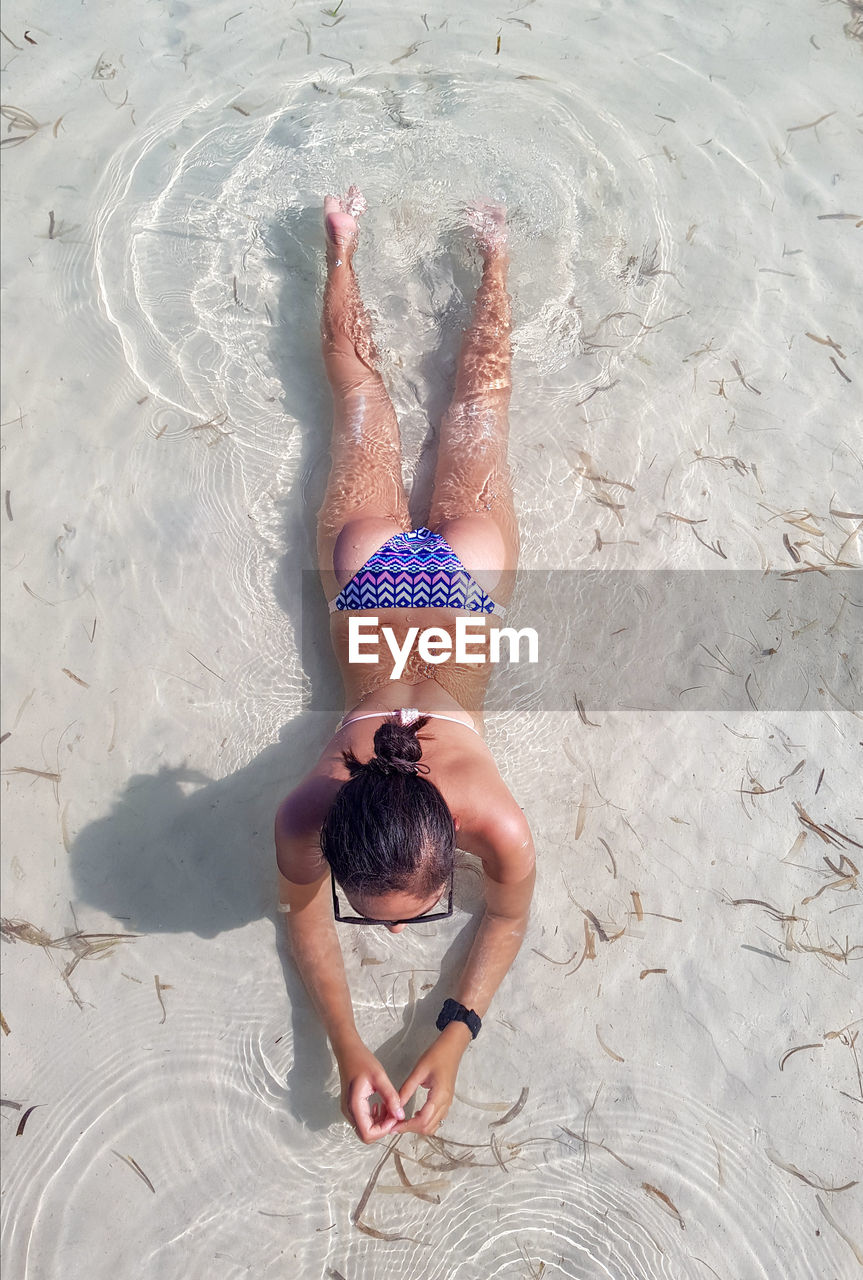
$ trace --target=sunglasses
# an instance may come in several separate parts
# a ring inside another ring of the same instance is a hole
[[[382,925],[424,923],[445,919],[452,916],[453,906],[454,867],[449,877],[448,904],[446,910],[430,911],[414,917],[395,920],[385,920],[356,915],[346,915],[342,914],[333,873],[331,868],[331,882],[334,914],[334,918],[337,923],[347,923],[363,925]]]

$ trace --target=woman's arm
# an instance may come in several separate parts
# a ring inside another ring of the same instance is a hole
[[[357,1032],[341,949],[336,931],[328,875],[308,884],[296,883],[283,873],[307,864],[317,847],[317,833],[291,830],[291,814],[285,803],[276,818],[276,845],[279,868],[279,903],[285,918],[287,935],[293,958],[323,1024],[335,1054],[340,1070],[342,1111],[364,1142],[372,1142],[390,1131],[404,1115],[397,1092],[379,1061],[363,1043]],[[368,1099],[376,1092],[385,1100],[385,1109],[372,1111]]]
[[[483,1017],[524,939],[535,879],[535,853],[529,826],[520,811],[489,815],[470,847],[482,857],[485,871],[486,909],[453,998]],[[419,1061],[399,1092],[404,1105],[420,1086],[429,1090],[428,1099],[412,1119],[395,1127],[395,1132],[433,1133],[444,1118],[451,1104],[459,1062],[472,1037],[465,1023],[451,1021]]]
[[[522,881],[514,884],[501,884],[485,875],[486,909],[455,994],[455,1000],[484,1017],[500,984],[514,961],[524,939],[535,880],[535,870],[532,866]]]
[[[331,897],[328,877],[307,885],[294,884],[279,872],[279,905],[284,914],[288,940],[294,960],[336,1055],[359,1039],[355,1024],[350,993],[345,973],[342,955],[333,919]]]

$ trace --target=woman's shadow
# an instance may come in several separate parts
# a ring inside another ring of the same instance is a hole
[[[187,766],[166,767],[153,774],[131,776],[107,814],[82,829],[71,844],[69,855],[76,901],[112,915],[134,933],[191,933],[209,939],[267,917],[272,921],[284,973],[293,1032],[294,1060],[288,1078],[291,1111],[312,1129],[327,1127],[338,1116],[333,1101],[320,1088],[332,1068],[325,1034],[289,954],[277,911],[273,824],[277,805],[302,777],[331,736],[340,701],[341,677],[329,643],[328,615],[315,566],[314,518],[326,480],[331,408],[318,338],[319,322],[315,305],[318,252],[305,247],[320,243],[320,211],[309,209],[285,218],[267,231],[281,283],[270,357],[285,389],[285,409],[305,427],[296,479],[282,501],[286,545],[304,549],[283,558],[273,583],[274,595],[297,636],[308,694],[305,705],[280,731],[279,739],[233,775],[217,780]],[[446,948],[446,983],[469,945],[469,925],[456,945]],[[438,988],[423,1000],[417,1016],[430,1023]],[[404,1075],[418,1055],[419,1044],[403,1044]],[[389,1041],[394,1049],[403,1039],[399,1033]],[[386,1064],[398,1076],[401,1062]]]

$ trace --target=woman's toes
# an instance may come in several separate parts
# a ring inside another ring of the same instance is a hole
[[[347,213],[356,218],[366,211],[368,203],[357,185],[352,184],[349,189],[343,207]]]
[[[507,244],[506,208],[488,201],[478,201],[467,207],[466,214],[468,223],[472,230],[478,247],[484,255],[489,256],[505,253]]]

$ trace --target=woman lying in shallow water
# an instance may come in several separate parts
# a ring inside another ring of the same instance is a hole
[[[519,547],[506,455],[510,390],[510,302],[506,288],[508,258],[503,210],[479,205],[469,212],[484,267],[470,326],[463,337],[453,401],[444,419],[427,527],[412,530],[402,478],[398,423],[376,365],[376,352],[352,265],[363,198],[354,186],[345,200],[326,197],[327,276],[323,317],[323,351],[334,400],[331,473],[318,521],[318,558],[322,583],[331,611],[331,637],[344,679],[346,712],[319,760],[279,807],[275,826],[281,901],[294,958],[323,1022],[340,1067],[343,1112],[365,1143],[398,1132],[434,1133],[450,1108],[460,1059],[522,944],[534,882],[534,848],[525,817],[503,781],[482,736],[482,707],[491,664],[440,657],[448,637],[454,650],[457,617],[501,615],[509,598]],[[345,919],[380,925],[394,933],[451,911],[455,844],[483,861],[486,908],[463,973],[437,1019],[438,1035],[398,1091],[357,1033],[336,928]],[[411,650],[401,673],[381,643],[377,665],[349,661],[350,617],[373,618],[405,649],[413,627],[440,629],[438,652]],[[429,1090],[425,1103],[409,1121],[403,1109],[419,1087]]]

